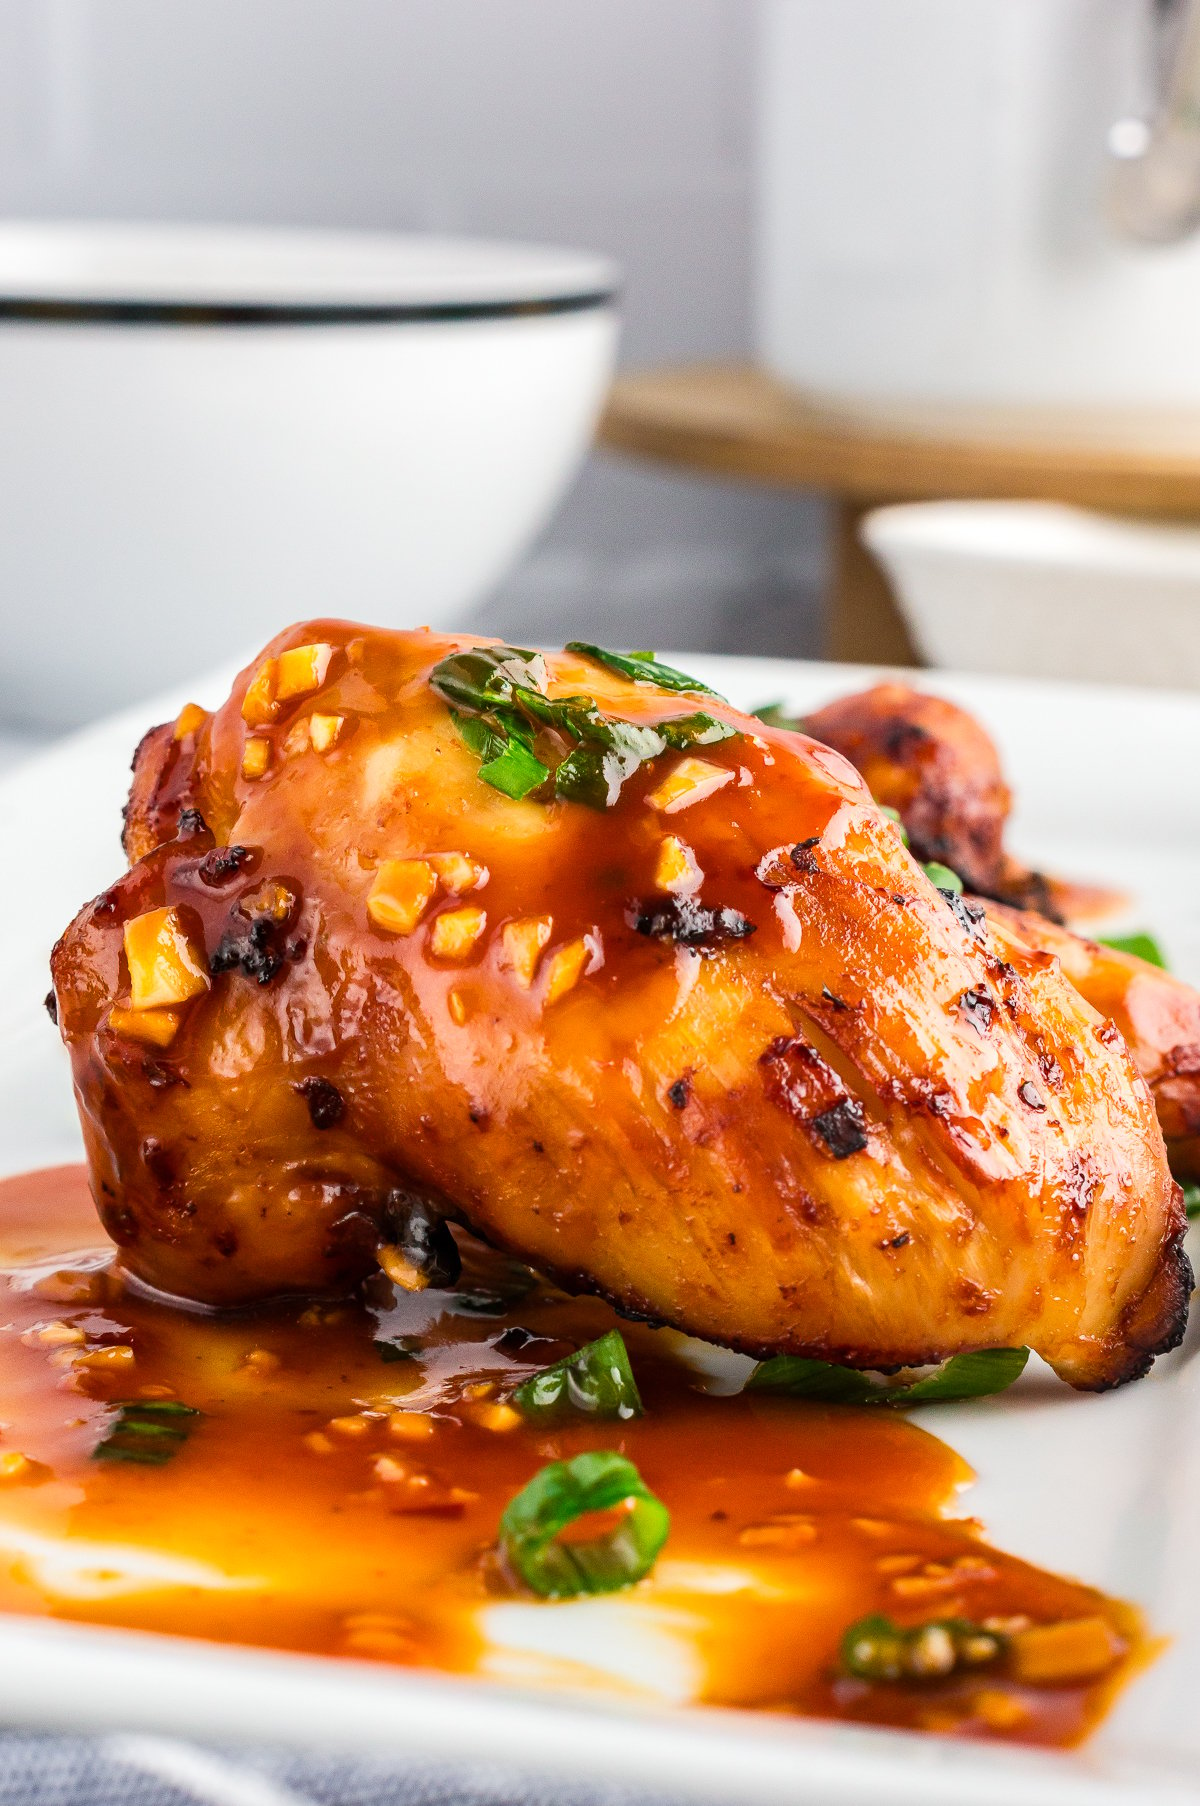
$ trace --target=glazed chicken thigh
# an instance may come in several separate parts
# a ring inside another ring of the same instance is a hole
[[[995,744],[972,714],[947,699],[890,681],[838,699],[804,719],[804,732],[841,752],[862,775],[877,802],[898,812],[917,858],[947,864],[973,892],[1061,921],[1081,908],[1111,905],[1112,894],[1062,882],[1023,865],[1005,850],[1004,836],[1013,801]]]
[[[1151,1089],[1173,1172],[1184,1178],[1200,1177],[1200,993],[1168,972],[1131,953],[1090,940],[1036,914],[987,903],[988,920],[1007,927],[1029,945],[1058,958],[1065,975],[1091,1005],[1116,1024]]]
[[[576,1290],[600,1292],[626,1311],[755,1353],[795,1352],[872,1368],[929,1362],[963,1350],[1028,1343],[1074,1385],[1099,1388],[1138,1375],[1180,1336],[1190,1288],[1181,1211],[1149,1093],[1120,1034],[1016,928],[934,888],[846,760],[807,737],[766,727],[662,666],[579,647],[544,658],[468,637],[378,632],[324,620],[281,634],[211,717],[191,708],[140,746],[125,833],[132,868],[70,925],[52,959],[61,1031],[70,1052],[97,1205],[131,1272],[167,1293],[216,1304],[351,1287],[379,1265],[402,1286],[453,1276],[450,1218]]]
[[[1187,1179],[1200,1175],[1200,991],[1144,960],[1072,932],[1059,917],[1115,900],[1110,893],[1052,878],[1027,868],[1007,853],[1002,840],[1012,801],[995,745],[979,723],[966,711],[946,699],[887,682],[837,700],[806,718],[806,731],[842,752],[858,769],[878,803],[896,809],[919,859],[944,862],[985,902],[990,921],[1002,923],[1029,945],[1059,957],[1065,974],[1091,1005],[1117,1024],[1153,1094],[1174,1172]]]

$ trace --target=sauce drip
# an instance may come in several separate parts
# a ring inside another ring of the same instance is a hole
[[[380,1280],[353,1303],[296,1302],[220,1315],[181,1310],[127,1285],[97,1224],[82,1168],[59,1168],[0,1185],[0,1610],[467,1673],[513,1683],[597,1687],[642,1698],[766,1709],[1046,1745],[1073,1744],[1093,1726],[1144,1645],[1134,1610],[987,1547],[974,1520],[948,1515],[971,1470],[947,1446],[894,1411],[814,1405],[736,1392],[748,1363],[666,1331],[621,1324],[646,1411],[631,1423],[575,1421],[552,1429],[527,1423],[504,1402],[517,1382],[617,1325],[600,1301],[569,1298],[505,1259],[464,1240],[464,1276],[457,1291],[397,1296]],[[623,1452],[671,1511],[671,1533],[651,1577],[625,1592],[557,1604],[538,1601],[510,1580],[495,1550],[502,1509],[545,1463],[599,1447]],[[1098,1678],[1026,1685],[1005,1665],[925,1682],[869,1681],[844,1672],[838,1650],[847,1626],[875,1612],[903,1626],[954,1618],[1015,1624],[1102,1619],[1115,1659]],[[95,1458],[124,1405],[170,1400],[196,1409],[160,1465]]]

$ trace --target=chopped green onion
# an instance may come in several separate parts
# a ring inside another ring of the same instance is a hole
[[[1029,1357],[1029,1349],[1022,1347],[984,1350],[961,1354],[951,1358],[932,1374],[904,1387],[904,1403],[955,1402],[990,1396],[1008,1388],[1022,1375]]]
[[[449,703],[453,721],[469,747],[481,757],[480,778],[516,801],[548,786],[553,770],[542,755],[559,757],[553,775],[554,795],[601,810],[614,805],[626,780],[642,765],[668,749],[713,744],[740,734],[733,725],[702,711],[651,725],[604,715],[590,696],[548,697],[544,659],[523,649],[502,646],[470,649],[441,661],[430,675],[431,687]],[[651,662],[633,660],[639,673],[660,670]],[[562,738],[552,742],[544,733],[539,753],[534,738],[544,729]],[[703,687],[684,683],[677,672],[675,688]],[[563,757],[560,744],[563,739],[574,743]]]
[[[171,1459],[187,1441],[192,1426],[188,1420],[201,1417],[203,1413],[178,1401],[149,1399],[117,1403],[115,1420],[107,1435],[92,1451],[92,1459],[122,1461],[151,1466],[161,1466]]]
[[[662,752],[664,743],[659,730],[603,717],[587,699],[570,699],[555,725],[581,743],[560,763],[555,778],[555,794],[561,798],[603,810],[617,802],[623,783],[645,762]]]
[[[456,727],[469,747],[481,756],[480,779],[514,800],[521,800],[545,782],[549,776],[548,768],[532,752],[532,734],[524,722],[514,721],[501,730],[492,727],[483,719],[452,708],[450,713]]]
[[[534,753],[514,736],[505,743],[502,750],[481,765],[479,773],[481,780],[514,800],[521,800],[545,782],[549,776],[549,770]]]
[[[544,1424],[577,1414],[599,1419],[627,1420],[642,1414],[642,1405],[621,1332],[612,1330],[567,1358],[540,1371],[517,1387],[510,1399],[526,1418]]]
[[[562,1598],[618,1591],[633,1584],[650,1572],[670,1530],[668,1508],[645,1486],[635,1466],[617,1452],[593,1451],[544,1467],[506,1507],[499,1524],[499,1545],[512,1570],[533,1591],[543,1597]],[[600,1514],[594,1535],[580,1535],[591,1515]]]
[[[469,714],[488,716],[496,707],[512,701],[518,689],[531,688],[542,692],[545,685],[545,665],[541,655],[524,649],[507,646],[480,646],[456,653],[439,662],[430,675],[430,684],[451,706]]]
[[[981,1668],[999,1660],[1007,1645],[1003,1636],[969,1620],[953,1618],[936,1620],[904,1629],[882,1614],[872,1614],[849,1626],[839,1646],[842,1670],[860,1679],[895,1682],[943,1679],[956,1672]]]
[[[1023,1347],[976,1351],[953,1356],[929,1375],[908,1382],[887,1383],[856,1369],[801,1357],[779,1356],[757,1365],[747,1382],[747,1390],[764,1391],[818,1402],[901,1405],[959,1401],[994,1395],[1012,1385],[1026,1367],[1029,1351]]]
[[[501,749],[504,743],[504,737],[494,732],[482,718],[450,708],[451,717],[462,738],[470,749],[487,760]]]
[[[957,896],[962,896],[964,886],[961,877],[949,867],[939,862],[935,861],[923,864],[923,869],[930,882],[943,893],[948,891]]]
[[[1147,932],[1140,931],[1124,936],[1096,937],[1101,944],[1123,953],[1133,955],[1159,968],[1167,969],[1167,963],[1161,948],[1155,938]]]
[[[684,750],[696,745],[711,745],[738,736],[739,732],[732,724],[718,719],[704,712],[698,712],[692,715],[672,718],[658,723],[655,731],[660,734],[668,746],[677,750]]]
[[[766,725],[787,731],[802,733],[807,731],[803,720],[787,712],[784,704],[779,701],[762,705],[750,712]]]
[[[373,1342],[373,1346],[378,1354],[381,1361],[386,1364],[394,1364],[416,1360],[421,1347],[413,1338],[401,1337],[392,1340],[386,1339],[378,1339]]]
[[[1189,1221],[1194,1219],[1200,1215],[1200,1184],[1193,1182],[1183,1182],[1181,1186],[1187,1216]]]
[[[902,843],[905,847],[909,847],[909,837],[899,810],[891,806],[880,804],[876,804],[879,813],[896,824]],[[945,871],[950,868],[940,868]]]
[[[670,666],[658,662],[652,652],[637,651],[626,654],[609,651],[590,643],[571,641],[566,644],[565,650],[587,657],[635,682],[651,682],[662,688],[673,691],[691,691],[715,695],[711,687]]]
[[[769,1392],[826,1403],[874,1404],[884,1401],[885,1387],[862,1371],[817,1360],[791,1356],[778,1356],[756,1365],[746,1383],[745,1390]]]

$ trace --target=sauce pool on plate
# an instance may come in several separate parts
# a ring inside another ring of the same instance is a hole
[[[397,1293],[380,1279],[352,1303],[303,1300],[217,1315],[179,1309],[128,1284],[98,1226],[82,1168],[60,1168],[0,1184],[0,1609],[254,1645],[680,1703],[737,1706],[1048,1745],[1074,1744],[1091,1728],[1147,1645],[1134,1609],[989,1548],[974,1520],[951,1514],[971,1471],[948,1447],[891,1408],[826,1406],[738,1390],[749,1364],[666,1331],[623,1322],[597,1300],[570,1298],[504,1258],[464,1239],[464,1276],[456,1290]],[[644,1491],[577,1515],[530,1557],[513,1540],[546,1509],[534,1476],[595,1450],[631,1463]],[[590,1416],[578,1388],[529,1389],[529,1378],[619,1329],[643,1414]],[[537,1596],[538,1575],[585,1572],[603,1589],[632,1546],[653,1563],[637,1583],[560,1599]]]

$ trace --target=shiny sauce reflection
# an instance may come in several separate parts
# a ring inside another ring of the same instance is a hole
[[[474,1246],[458,1292],[281,1306],[215,1316],[182,1311],[127,1287],[98,1228],[81,1167],[7,1180],[0,1197],[0,1609],[538,1684],[598,1687],[630,1696],[764,1709],[1043,1744],[1072,1744],[1094,1724],[1144,1646],[1132,1609],[989,1548],[974,1520],[950,1515],[971,1471],[947,1446],[895,1412],[814,1406],[729,1392],[738,1364],[667,1332],[622,1323],[646,1409],[641,1420],[546,1429],[526,1424],[504,1401],[516,1382],[614,1326],[613,1312],[596,1301],[571,1299]],[[495,1555],[496,1524],[506,1503],[544,1463],[600,1446],[625,1452],[673,1514],[670,1538],[651,1578],[624,1593],[570,1603],[538,1603],[513,1584]],[[954,1617],[1011,1624],[1103,1619],[1115,1650],[1111,1667],[1090,1679],[1026,1685],[1006,1667],[917,1684],[868,1681],[844,1673],[837,1653],[846,1626],[874,1612],[905,1626]],[[176,1400],[200,1411],[172,1458],[155,1467],[95,1459],[120,1401]]]

